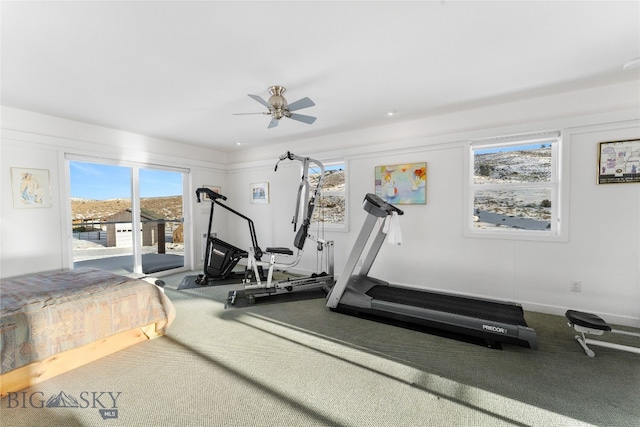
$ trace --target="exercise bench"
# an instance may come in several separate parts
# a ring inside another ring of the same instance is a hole
[[[572,310],[568,310],[565,314],[568,320],[568,325],[581,335],[575,335],[576,340],[581,345],[585,352],[590,357],[595,357],[595,352],[589,348],[587,344],[611,348],[640,354],[640,347],[635,347],[587,338],[585,334],[600,336],[607,332],[640,338],[640,333],[633,332],[614,329],[610,326],[600,317],[594,314]]]

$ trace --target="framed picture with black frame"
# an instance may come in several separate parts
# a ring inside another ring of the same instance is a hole
[[[640,183],[640,139],[627,140],[604,142],[600,142],[598,146],[598,161],[597,184],[626,183]]]

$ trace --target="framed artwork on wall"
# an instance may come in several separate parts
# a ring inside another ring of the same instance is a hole
[[[269,183],[255,183],[251,185],[251,203],[269,203]]]
[[[606,142],[600,142],[598,148],[598,184],[621,183],[636,183],[640,182],[640,139],[627,140]]]
[[[15,168],[11,168],[11,182],[14,208],[47,208],[51,207],[51,198],[50,177],[49,170],[43,169]]]
[[[375,166],[375,194],[391,204],[426,204],[427,162],[394,165]]]

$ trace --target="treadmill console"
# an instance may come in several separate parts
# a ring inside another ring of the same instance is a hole
[[[378,217],[384,217],[390,215],[394,212],[397,212],[398,215],[403,215],[404,212],[400,209],[386,202],[381,198],[375,194],[369,193],[365,194],[365,199],[363,203],[363,209],[368,212],[368,213]]]

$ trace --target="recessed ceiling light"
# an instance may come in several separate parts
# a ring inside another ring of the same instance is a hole
[[[397,110],[391,110],[387,112],[387,116],[393,116],[397,114]]]
[[[625,70],[636,68],[640,67],[640,57],[635,59],[634,59],[625,63],[622,68]]]
[[[238,146],[242,145],[242,143],[240,142],[236,142],[237,147]]]

